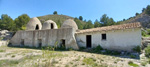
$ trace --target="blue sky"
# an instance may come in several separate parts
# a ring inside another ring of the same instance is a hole
[[[10,16],[14,19],[18,17],[19,15],[23,14],[27,14],[31,17],[35,17],[40,16],[51,14],[55,11],[57,11],[59,15],[60,14],[66,15],[70,16],[75,17],[83,16],[84,19],[89,20],[95,21],[95,19],[98,19],[98,21],[103,14],[107,14],[108,16],[113,18],[116,22],[117,21],[121,20],[125,18],[126,19],[130,17],[135,15],[136,12],[141,13],[143,8],[144,8],[148,5],[150,5],[150,0],[0,0],[0,15],[4,14],[8,14]]]

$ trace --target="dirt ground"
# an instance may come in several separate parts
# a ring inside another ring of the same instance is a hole
[[[1,46],[0,49],[0,67],[131,67],[133,66],[129,65],[129,62],[133,62],[135,65],[136,63],[135,67],[141,67],[140,60],[140,59],[125,58],[117,56],[106,55],[93,53],[77,51],[69,50],[71,51],[56,51],[50,50],[52,51],[47,50],[37,49],[27,48],[9,47],[5,46]],[[139,66],[136,66],[137,65]]]

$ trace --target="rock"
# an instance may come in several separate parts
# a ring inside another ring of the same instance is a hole
[[[8,31],[9,30],[4,30],[0,31],[1,36],[2,35],[5,35]]]
[[[9,30],[4,30],[0,31],[0,38],[2,38],[2,40],[10,40],[12,37],[13,33],[8,31]]]

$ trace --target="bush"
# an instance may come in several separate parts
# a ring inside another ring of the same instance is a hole
[[[111,55],[120,55],[121,53],[122,52],[115,51],[111,53],[113,54]]]
[[[98,46],[97,47],[92,49],[92,52],[99,53],[101,49],[102,51],[103,49],[100,45]]]
[[[146,32],[142,30],[142,36],[146,37],[145,36],[147,35]]]
[[[131,61],[129,61],[128,64],[133,67],[138,67],[140,66],[136,64]]]
[[[14,55],[10,56],[13,58],[16,56]]]
[[[133,51],[140,53],[141,51],[141,47],[139,46],[135,46],[137,47],[133,48]]]
[[[0,50],[0,52],[5,52],[5,50]]]
[[[83,49],[87,49],[84,47],[80,47],[79,50],[80,51],[85,50]]]
[[[101,67],[97,65],[99,64],[95,63],[96,60],[93,58],[84,58],[83,61],[84,63],[91,66],[92,67]]]
[[[148,5],[146,9],[146,14],[150,15],[150,5]]]
[[[145,49],[145,56],[149,58],[150,58],[150,45],[148,45]]]
[[[128,64],[133,64],[133,62],[131,61],[129,61]]]
[[[131,58],[136,58],[136,56],[134,55],[130,55]]]
[[[146,30],[148,35],[150,35],[150,29],[148,29]]]
[[[142,67],[143,66],[146,66],[147,62],[141,62]]]

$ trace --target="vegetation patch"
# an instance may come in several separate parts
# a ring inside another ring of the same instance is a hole
[[[104,50],[103,49],[100,45],[98,46],[97,47],[92,49],[92,52],[98,53],[102,51],[100,50]]]
[[[148,45],[145,49],[145,56],[149,58],[150,58],[150,45]]]
[[[131,58],[136,58],[136,56],[134,55],[130,55]]]
[[[130,61],[127,63],[131,66],[135,67],[139,67],[140,66],[136,64],[131,61]]]
[[[96,61],[92,58],[84,58],[83,61],[84,63],[93,67],[97,67],[98,65],[98,64],[94,62]]]
[[[5,52],[5,50],[0,50],[0,52]]]
[[[139,46],[135,46],[137,47],[133,48],[133,51],[140,53],[141,51],[141,47]]]
[[[16,65],[21,61],[19,60],[0,60],[0,66],[3,67],[12,66]]]

